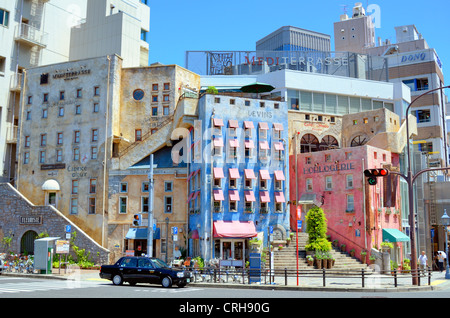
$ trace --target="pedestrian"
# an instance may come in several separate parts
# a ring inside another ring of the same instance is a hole
[[[444,260],[445,258],[443,253],[442,252],[438,252],[438,264],[440,272],[442,272],[444,269]]]
[[[425,271],[427,267],[428,263],[427,262],[427,257],[424,250],[419,257],[419,262],[420,270],[425,276]]]

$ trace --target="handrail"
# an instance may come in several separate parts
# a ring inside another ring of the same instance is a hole
[[[340,236],[346,240],[346,241],[351,242],[352,247],[353,246],[356,246],[362,249],[362,250],[366,250],[366,247],[360,245],[356,243],[350,239],[334,230],[334,229],[328,227],[328,230],[330,230],[339,236]],[[345,244],[348,245],[350,244]]]

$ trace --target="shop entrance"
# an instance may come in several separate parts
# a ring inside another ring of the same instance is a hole
[[[242,261],[242,265],[245,260],[245,239],[223,239],[221,240],[216,240],[215,249],[215,253],[216,257],[218,257],[223,260],[237,260]]]

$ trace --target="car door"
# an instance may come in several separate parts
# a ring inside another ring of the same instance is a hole
[[[138,260],[137,275],[137,281],[139,282],[146,283],[150,283],[152,282],[153,268],[151,261],[147,258],[141,258]]]
[[[119,270],[121,273],[124,281],[134,281],[137,277],[137,259],[135,258],[125,258],[120,265],[120,269]]]

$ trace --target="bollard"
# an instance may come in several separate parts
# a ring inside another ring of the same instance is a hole
[[[428,267],[428,285],[431,285],[431,267]]]
[[[285,283],[286,287],[288,284],[287,269],[286,267],[285,269]]]
[[[326,277],[325,273],[325,269],[322,269],[323,273],[323,287],[326,287],[326,278],[325,275]]]
[[[365,274],[364,269],[364,268],[362,268],[362,288],[366,287],[365,286],[365,280],[363,279],[365,279],[364,275]]]
[[[397,269],[394,269],[394,286],[397,287]]]

